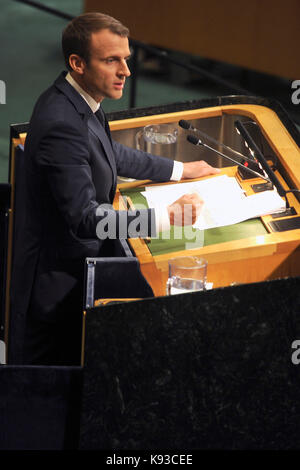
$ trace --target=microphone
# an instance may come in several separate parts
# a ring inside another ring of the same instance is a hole
[[[184,120],[180,120],[178,124],[183,128],[187,130],[197,130],[191,126],[188,121]]]
[[[195,145],[202,145],[202,144],[201,140],[197,138],[198,137],[192,135],[188,135],[187,137],[187,141],[189,141],[191,143]]]
[[[188,135],[187,137],[187,141],[188,141],[194,145],[199,146],[203,145],[203,146],[225,158],[229,160],[235,164],[241,167],[245,170],[258,177],[262,178],[267,181],[270,182],[269,178],[266,177],[262,174],[239,162],[231,158],[206,144],[200,139],[193,135]]]
[[[257,159],[250,158],[235,150],[221,142],[218,141],[214,139],[210,136],[206,134],[198,129],[192,126],[188,121],[184,120],[180,120],[178,124],[184,129],[189,130],[193,130],[191,131],[196,132],[199,134],[207,140],[218,146],[221,146],[226,149],[233,153],[239,157],[243,160],[242,163],[246,165],[245,166],[249,165],[252,169],[257,171],[260,172],[261,170],[256,160]],[[248,161],[248,164],[244,163]]]

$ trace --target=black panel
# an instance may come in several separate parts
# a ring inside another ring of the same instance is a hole
[[[276,232],[288,231],[289,230],[299,229],[300,227],[300,217],[295,217],[287,219],[283,219],[276,221],[269,222],[269,224],[272,230]]]
[[[300,422],[300,382],[299,365],[293,360],[293,353],[300,356],[292,346],[293,342],[300,339],[300,278],[285,279],[128,303],[117,304],[88,311],[86,321],[85,370],[80,449],[138,449],[292,449],[299,448]]]

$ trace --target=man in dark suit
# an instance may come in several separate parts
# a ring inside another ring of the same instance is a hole
[[[128,42],[128,30],[115,19],[99,13],[90,13],[76,18],[65,29],[62,42],[68,73],[62,73],[55,82],[39,99],[34,109],[25,144],[25,159],[24,224],[18,231],[15,250],[11,297],[11,363],[79,365],[80,353],[84,258],[107,254],[108,242],[96,236],[97,224],[104,218],[113,217],[117,225],[121,214],[113,210],[111,205],[115,194],[117,174],[134,178],[161,181],[204,176],[219,171],[202,162],[180,163],[128,148],[112,140],[107,121],[100,105],[104,98],[117,99],[121,97],[126,79],[130,74],[127,64],[130,53]],[[166,222],[171,223],[185,218],[185,223],[194,223],[203,203],[197,195],[185,195],[166,209],[165,214],[148,210],[140,211],[139,216],[149,223],[139,225],[150,228],[152,234]],[[122,221],[127,227],[137,214],[129,213]],[[14,344],[14,336],[19,338],[19,344]],[[139,233],[141,237],[149,233]]]

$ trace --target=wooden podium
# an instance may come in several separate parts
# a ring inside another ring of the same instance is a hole
[[[130,239],[129,244],[139,260],[142,272],[150,284],[156,295],[164,295],[167,277],[168,259],[174,257],[186,255],[196,255],[206,258],[208,262],[208,282],[212,282],[214,287],[222,287],[234,284],[248,283],[300,275],[300,229],[296,229],[279,232],[274,232],[269,223],[273,221],[272,215],[261,217],[262,223],[266,230],[265,234],[258,234],[250,237],[243,235],[243,238],[231,241],[221,242],[198,248],[163,254],[152,254],[148,241],[141,239]],[[278,168],[275,173],[285,189],[300,187],[300,149],[283,124],[276,113],[268,107],[252,104],[233,104],[146,116],[114,121],[110,123],[111,131],[134,130],[151,123],[177,123],[181,119],[196,122],[201,129],[201,120],[208,120],[212,118],[236,115],[249,118],[257,124],[276,158]],[[264,179],[258,178],[241,180],[237,175],[237,166],[223,168],[222,173],[237,177],[247,195],[253,194],[252,184],[264,183]],[[115,202],[115,208],[125,208],[124,201],[121,191],[130,193],[130,188],[149,184],[149,181],[119,184]],[[287,197],[290,205],[295,209],[296,215],[281,218],[296,218],[300,213],[300,205],[295,193],[289,193]]]

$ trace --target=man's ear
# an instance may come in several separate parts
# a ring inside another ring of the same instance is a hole
[[[79,55],[75,54],[71,54],[69,57],[69,64],[72,70],[81,75],[83,74],[85,69],[86,65],[85,61]]]

